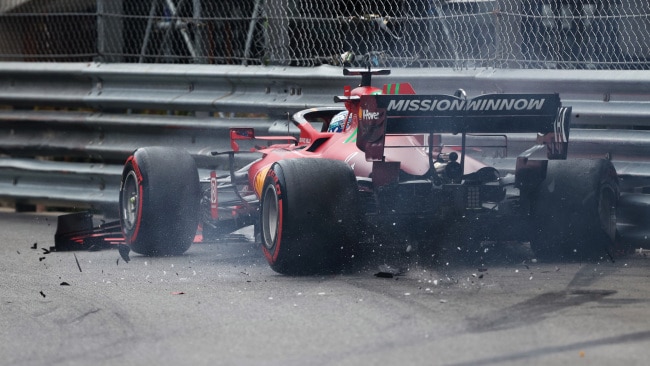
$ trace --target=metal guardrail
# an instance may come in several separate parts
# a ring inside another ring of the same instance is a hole
[[[228,137],[229,130],[235,123],[260,129],[269,128],[270,124],[268,118],[225,118],[149,115],[110,114],[91,112],[67,111],[44,111],[0,110],[0,131],[7,132],[0,135],[0,151],[12,156],[32,157],[39,156],[66,158],[72,157],[101,162],[123,161],[132,151],[144,144],[161,146],[168,145],[184,148],[194,155],[207,155],[210,151],[230,149]]]
[[[99,64],[95,63],[7,63],[0,63],[0,107],[0,140],[0,185],[0,198],[21,202],[100,208],[110,210],[116,207],[122,162],[136,147],[154,145],[171,145],[185,148],[196,157],[201,167],[223,168],[224,161],[210,156],[209,151],[228,149],[228,127],[249,126],[275,133],[295,132],[287,121],[288,116],[298,110],[313,106],[334,105],[333,96],[342,93],[342,85],[355,85],[358,80],[343,76],[340,68],[325,66],[313,68],[294,68],[249,66]],[[641,71],[547,70],[505,70],[395,69],[390,76],[374,78],[375,85],[407,81],[420,93],[451,93],[462,87],[470,96],[490,92],[527,92],[536,93],[559,92],[564,104],[573,106],[573,125],[570,150],[577,156],[609,156],[634,178],[644,171],[650,144],[650,74]],[[508,136],[514,150],[507,155],[515,157],[519,145],[529,147],[528,137]],[[236,116],[231,118],[217,118],[209,116],[221,113]],[[503,158],[494,163],[506,166],[509,160]],[[167,114],[141,114],[144,110]],[[248,117],[253,113],[258,114],[259,118]]]
[[[0,159],[0,196],[18,203],[36,204],[40,203],[55,207],[76,207],[85,208],[92,207],[105,212],[116,213],[120,179],[122,167],[117,165],[108,165],[92,163],[79,163],[44,161],[39,160],[14,158],[15,159]]]
[[[357,80],[342,76],[341,68],[325,65],[313,68],[210,65],[108,64],[92,63],[36,63],[0,62],[0,104],[19,106],[44,105],[66,107],[82,107],[100,110],[125,109],[146,109],[217,112],[259,112],[278,115],[312,106],[332,104],[332,96],[342,92],[342,85],[356,84]],[[419,93],[452,93],[460,87],[471,96],[489,92],[516,93],[520,92],[559,93],[564,103],[573,106],[574,122],[578,125],[594,125],[614,127],[635,125],[650,127],[650,74],[646,71],[473,69],[472,70],[431,69],[394,69],[391,76],[375,77],[375,84],[409,81]]]

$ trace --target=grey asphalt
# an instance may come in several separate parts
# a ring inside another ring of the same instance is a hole
[[[127,264],[115,250],[45,253],[53,243],[56,215],[18,214],[0,210],[0,365],[434,365],[647,365],[650,346],[650,261],[643,252],[612,262],[606,258],[596,263],[537,263],[525,249],[506,247],[481,254],[485,257],[479,261],[452,254],[441,263],[424,265],[413,259],[375,258],[351,273],[325,276],[291,277],[275,274],[267,265],[257,245],[244,240],[196,244],[183,256],[154,258],[133,254]],[[388,279],[375,274],[391,272],[379,264],[390,264],[405,271]],[[463,251],[462,244],[452,250]]]

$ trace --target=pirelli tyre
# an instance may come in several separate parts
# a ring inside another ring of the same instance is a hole
[[[537,257],[546,260],[562,259],[579,260],[603,258],[616,253],[616,213],[619,196],[618,178],[615,168],[609,160],[602,159],[596,160],[575,160],[549,161],[546,177],[539,187],[532,203],[532,215],[534,231],[531,242],[531,246]]]
[[[184,253],[191,245],[197,230],[199,214],[200,190],[198,172],[195,162],[191,155],[183,150],[167,147],[145,147],[137,150],[126,160],[122,175],[119,200],[121,227],[127,243],[134,252],[146,255],[178,255]]]
[[[272,269],[280,274],[303,275],[329,273],[341,270],[354,256],[358,242],[359,220],[358,193],[355,175],[348,165],[340,161],[321,159],[289,159],[274,163],[267,173],[261,194],[261,235],[263,252]]]

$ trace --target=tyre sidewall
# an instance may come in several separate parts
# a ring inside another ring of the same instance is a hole
[[[124,169],[120,193],[120,210],[124,207],[122,193],[126,177],[132,170],[138,178],[138,214],[133,230],[125,229],[123,214],[121,213],[123,232],[127,242],[134,252],[149,255],[180,255],[189,248],[194,238],[198,224],[200,192],[198,173],[194,160],[186,151],[174,148],[162,147],[139,148],[126,162]]]
[[[127,244],[132,245],[132,243],[136,241],[141,232],[142,210],[143,190],[142,181],[143,183],[142,173],[134,155],[131,155],[127,160],[124,166],[123,170],[119,197],[120,217],[122,231]],[[134,223],[131,225],[127,225],[124,212],[123,211],[126,204],[124,201],[123,193],[127,180],[131,178],[131,174],[134,174],[136,178],[136,189],[138,193],[138,200],[134,203],[137,207],[137,214]]]
[[[286,209],[287,202],[286,198],[283,194],[286,184],[284,180],[284,176],[280,165],[275,164],[267,173],[264,183],[262,193],[262,207],[260,211],[261,217],[261,225],[265,225],[264,218],[266,206],[264,204],[266,199],[275,199],[269,196],[275,191],[275,198],[278,205],[276,233],[274,240],[270,243],[266,242],[269,240],[265,236],[265,231],[262,232],[262,245],[263,253],[272,268],[282,266],[278,262],[279,255],[282,248],[282,244],[284,223],[284,213]]]
[[[278,220],[278,230],[274,243],[266,243],[264,229],[262,233],[264,254],[271,267],[277,272],[287,274],[315,274],[337,271],[345,264],[345,259],[352,256],[357,245],[358,219],[358,208],[356,179],[350,168],[344,162],[322,159],[293,159],[276,162],[270,169],[265,180],[263,194],[273,191],[279,201]],[[265,202],[262,196],[261,223],[264,228]]]

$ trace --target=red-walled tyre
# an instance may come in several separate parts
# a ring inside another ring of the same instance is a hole
[[[178,255],[184,253],[191,245],[197,230],[199,214],[200,190],[198,171],[194,160],[190,154],[183,150],[167,147],[145,147],[137,150],[128,159],[123,169],[119,200],[121,227],[127,243],[134,252],[146,255]]]
[[[549,160],[546,179],[541,183],[532,206],[532,214],[535,230],[530,245],[539,259],[567,259],[571,260],[596,259],[615,254],[618,249],[616,239],[616,215],[619,192],[617,172],[611,162],[605,159],[595,160],[578,159],[562,161]]]
[[[293,275],[303,275],[329,273],[341,270],[354,256],[358,241],[359,223],[358,190],[355,175],[350,167],[341,161],[321,159],[287,159],[273,164],[266,177],[261,196],[261,232],[263,252],[272,269],[279,273]]]

